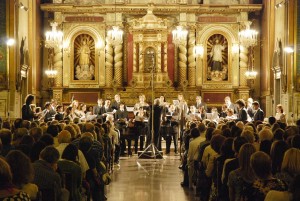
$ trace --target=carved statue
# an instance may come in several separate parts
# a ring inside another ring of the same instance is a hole
[[[90,61],[90,53],[91,53],[90,49],[85,40],[83,40],[82,43],[82,45],[79,50],[80,57],[79,58],[79,63],[81,66],[88,65],[89,65]]]

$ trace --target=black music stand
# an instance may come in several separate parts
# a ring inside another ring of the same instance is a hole
[[[151,72],[151,89],[152,95],[151,100],[152,98],[151,116],[151,122],[148,123],[151,123],[151,142],[149,146],[144,149],[138,156],[138,159],[163,159],[163,152],[158,150],[154,143],[154,77],[155,69],[154,54],[151,54],[153,61]]]

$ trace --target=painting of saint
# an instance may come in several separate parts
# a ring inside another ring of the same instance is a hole
[[[86,34],[81,34],[75,38],[74,45],[74,68],[75,66],[74,73],[74,80],[95,80],[95,44],[94,40],[90,35]]]
[[[214,34],[208,39],[207,44],[207,80],[212,81],[227,81],[228,79],[228,45],[227,40],[223,35],[219,34]]]

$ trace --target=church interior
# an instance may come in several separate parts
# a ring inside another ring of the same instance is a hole
[[[147,201],[160,200],[168,201],[181,200],[213,200],[224,201],[234,200],[230,190],[225,197],[209,198],[217,188],[214,179],[219,170],[213,160],[204,161],[208,164],[203,174],[212,182],[205,195],[200,184],[205,185],[206,180],[192,177],[201,173],[195,162],[203,163],[207,148],[203,149],[200,161],[195,155],[190,160],[189,149],[184,145],[194,146],[198,156],[202,141],[209,141],[208,146],[216,158],[222,156],[221,143],[229,146],[231,157],[235,157],[245,149],[249,149],[248,163],[250,174],[259,177],[256,171],[263,171],[264,167],[252,158],[261,158],[260,162],[275,160],[274,156],[282,157],[280,164],[285,165],[284,153],[299,155],[291,160],[297,168],[293,174],[299,190],[300,174],[300,44],[300,0],[0,0],[0,155],[7,151],[7,163],[13,167],[9,160],[14,154],[8,153],[3,136],[8,131],[14,142],[19,129],[28,127],[25,133],[30,136],[35,125],[46,134],[53,132],[52,145],[65,149],[66,143],[75,144],[81,150],[86,166],[81,166],[82,170],[90,170],[89,150],[108,150],[101,158],[94,154],[99,163],[105,161],[103,172],[99,171],[100,181],[95,179],[89,196],[95,201],[114,200],[143,200]],[[53,114],[46,122],[46,116],[53,101],[61,107],[56,107],[57,113],[70,113],[80,105],[85,120],[79,119],[77,123],[64,119],[59,122]],[[107,100],[117,101],[117,110],[123,112],[122,104],[130,112],[121,126],[107,116],[116,116],[115,111],[105,109],[98,120],[97,106],[106,107]],[[179,110],[176,124],[169,123],[168,130],[163,131],[164,111],[154,108],[161,103],[163,107],[168,106],[172,122],[175,111],[170,105]],[[42,176],[39,163],[47,162],[45,152],[54,157],[57,152],[47,145],[33,163],[36,175]],[[250,98],[255,116],[259,108],[264,112],[257,125],[253,116],[240,118],[241,112]],[[140,154],[149,145],[154,145],[150,159],[156,151],[164,155],[161,160],[140,161]],[[25,118],[23,108],[30,104],[39,109],[34,114],[44,114],[42,122],[39,117],[30,125],[33,118]],[[237,114],[237,118],[224,120],[229,114],[227,108],[224,119],[220,120],[224,105],[229,108],[228,99],[241,110],[236,112],[234,105],[231,112]],[[141,118],[147,129],[141,130],[134,123],[144,111],[150,114],[145,121]],[[67,196],[62,189],[59,200],[78,200],[74,192]],[[276,140],[282,141],[282,145],[276,156],[272,151]],[[82,139],[93,145],[86,153],[80,145]],[[278,188],[294,195],[285,185],[276,180]],[[191,110],[198,110],[208,114],[196,118]],[[124,136],[131,129],[140,134],[131,138]],[[2,177],[5,162],[0,156],[0,181]],[[7,195],[2,194],[5,190],[0,182],[0,200]],[[232,149],[234,143],[240,143],[241,151]],[[275,196],[267,194],[268,200],[276,201]],[[218,116],[219,125],[214,122],[214,113]],[[224,186],[232,191],[229,180]],[[243,131],[252,126],[252,134]],[[215,168],[208,174],[209,164]],[[284,120],[276,117],[278,113],[284,116]],[[40,188],[38,181],[35,175],[34,182]],[[206,104],[198,107],[199,100]],[[275,136],[275,126],[280,130]],[[279,166],[272,174],[280,172]],[[87,118],[88,111],[93,121]],[[175,124],[176,130],[170,135]],[[109,143],[113,148],[106,148]],[[31,200],[48,200],[35,198]]]
[[[221,107],[225,96],[230,96],[233,101],[241,98],[245,100],[249,97],[259,101],[267,116],[275,115],[276,104],[282,104],[290,123],[299,118],[300,109],[299,96],[300,87],[299,56],[299,6],[296,0],[273,1],[245,0],[216,1],[206,0],[158,0],[152,1],[130,0],[81,0],[39,0],[35,1],[23,0],[1,1],[0,80],[1,84],[0,116],[14,118],[20,117],[20,110],[27,94],[35,94],[37,105],[41,106],[53,97],[61,103],[68,104],[73,97],[90,105],[96,103],[98,97],[106,99],[113,99],[114,94],[119,93],[127,105],[134,105],[140,94],[145,93],[147,101],[151,101],[151,86],[154,82],[155,98],[164,95],[169,102],[176,98],[178,93],[183,93],[186,100],[191,104],[198,94],[211,107]],[[218,70],[212,69],[213,56],[212,52],[216,39],[225,48],[221,50],[221,65]],[[248,38],[247,33],[241,34],[243,30],[257,32]],[[81,53],[84,42],[88,51],[85,55]],[[153,67],[155,76],[151,82],[151,74]],[[173,31],[178,31],[176,37]],[[114,36],[119,31],[120,35]]]

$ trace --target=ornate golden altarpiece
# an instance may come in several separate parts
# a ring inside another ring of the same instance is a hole
[[[62,102],[66,102],[71,99],[70,94],[88,92],[97,93],[100,97],[112,99],[115,93],[120,93],[122,99],[129,105],[134,104],[138,99],[139,94],[144,93],[149,99],[151,92],[150,74],[154,71],[155,96],[165,95],[168,100],[176,99],[178,93],[183,93],[188,102],[194,103],[196,95],[202,95],[209,105],[220,105],[224,100],[225,95],[231,96],[233,100],[240,98],[248,98],[250,89],[245,77],[248,61],[248,50],[239,45],[238,33],[242,27],[240,23],[248,20],[248,13],[262,10],[262,5],[240,4],[227,5],[193,4],[184,1],[180,4],[174,2],[154,4],[132,4],[121,1],[117,4],[85,5],[65,4],[61,3],[51,4],[42,4],[41,9],[47,12],[54,13],[54,20],[59,23],[64,35],[64,41],[63,48],[55,48],[54,68],[58,70],[58,74],[51,89],[55,98]],[[124,29],[123,44],[113,46],[106,41],[106,33],[115,23]],[[218,38],[224,47],[222,53],[223,61],[221,69],[215,70],[210,69],[213,46]],[[171,32],[179,24],[188,28],[187,42],[176,46],[170,44]],[[195,45],[201,45],[204,50],[201,56],[195,54]],[[90,62],[79,62],[80,55],[91,60]],[[83,53],[82,47],[84,43],[88,43],[87,53]],[[237,46],[239,47],[237,53],[232,50]],[[90,100],[91,104],[97,100]]]

